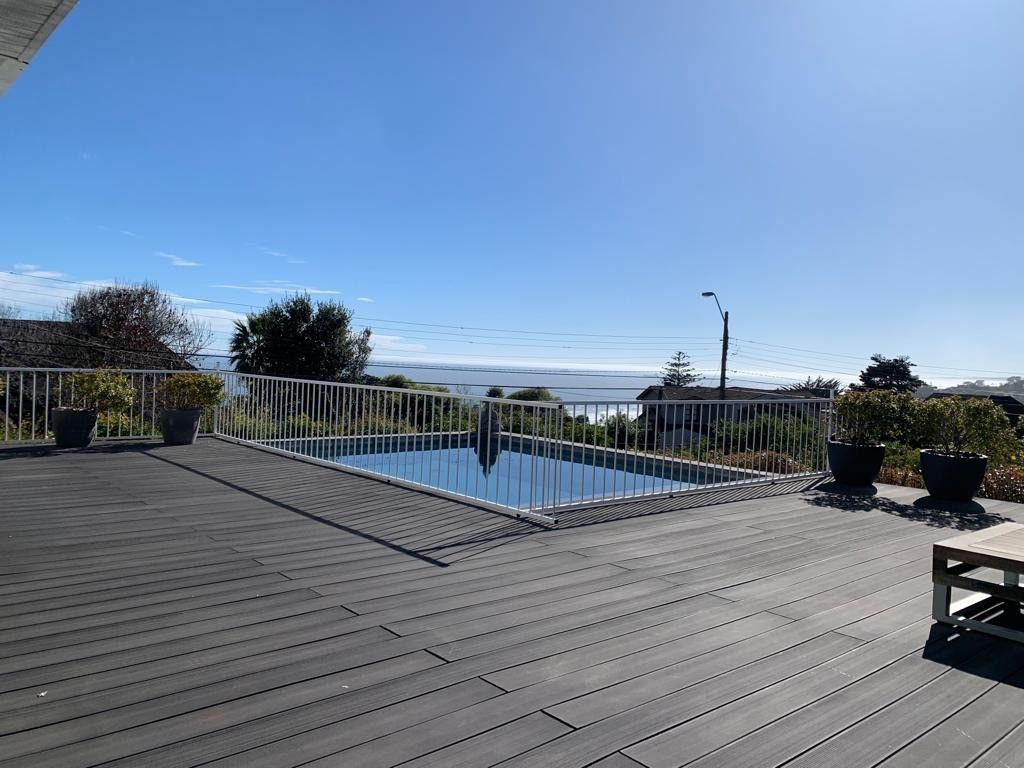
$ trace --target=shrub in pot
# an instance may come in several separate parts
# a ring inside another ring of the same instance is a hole
[[[930,495],[939,499],[955,501],[969,501],[978,491],[983,481],[990,458],[999,464],[1016,449],[1016,440],[1008,418],[1004,411],[987,398],[948,397],[928,400],[922,406],[922,422],[925,444],[932,446],[921,450],[920,461],[922,479]]]
[[[163,407],[161,414],[161,429],[164,443],[170,445],[186,445],[193,444],[197,438],[201,419],[204,409],[211,408],[219,404],[224,399],[224,388],[222,379],[218,375],[193,372],[171,375],[159,384],[159,393]]]
[[[130,408],[134,400],[134,391],[128,378],[118,370],[105,369],[72,373],[68,378],[67,385],[70,390],[70,406],[53,408],[51,418],[56,446],[61,448],[72,447],[87,447],[96,437],[97,412],[120,413]]]
[[[912,397],[885,391],[852,391],[843,394],[834,400],[835,432],[829,438],[827,446],[830,470],[838,483],[854,486],[870,486],[878,476],[885,456],[885,439],[895,436],[911,422],[915,402]]]

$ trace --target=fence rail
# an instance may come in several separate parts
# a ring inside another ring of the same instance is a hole
[[[826,438],[830,431],[831,399],[789,398],[730,401],[626,401],[524,402],[423,389],[402,389],[221,372],[225,385],[226,399],[206,417],[206,431],[220,437],[468,501],[501,511],[552,520],[560,510],[718,488],[824,475],[827,471]],[[0,369],[0,380],[6,381],[4,442],[49,439],[48,411],[67,395],[69,370]],[[137,391],[136,404],[128,414],[101,419],[100,437],[150,437],[159,431],[157,383],[173,371],[126,371]]]
[[[401,389],[224,373],[229,398],[217,411],[215,431],[218,435],[472,501],[507,512],[540,515],[550,520],[559,510],[717,488],[824,475],[827,471],[826,441],[832,402],[824,398],[793,398],[733,401],[625,401],[527,402],[418,389]]]
[[[0,443],[7,444],[46,442],[52,439],[52,410],[59,407],[84,405],[76,398],[71,374],[89,369],[53,368],[49,369],[0,367],[0,404],[3,408],[0,426]],[[165,378],[182,371],[127,369],[122,372],[128,377],[134,392],[133,405],[125,413],[99,412],[97,422],[97,437],[104,439],[138,439],[160,435],[159,418],[160,405],[157,395],[158,384]]]

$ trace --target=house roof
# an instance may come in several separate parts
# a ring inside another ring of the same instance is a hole
[[[977,399],[986,398],[1003,408],[1009,415],[1019,417],[1024,415],[1024,401],[1020,396],[1016,396],[1012,394],[999,394],[948,392],[935,392],[925,399],[939,399],[951,397],[958,397],[973,398]]]
[[[136,338],[129,344],[96,338],[63,321],[0,319],[0,366],[46,368],[108,367],[150,369],[195,369],[186,359],[158,341]]]
[[[75,5],[78,0],[0,0],[0,95],[16,79],[49,36]]]
[[[720,387],[692,386],[677,387],[671,386],[656,385],[648,387],[637,396],[637,400],[721,400],[721,395]],[[747,387],[725,387],[725,400],[798,399],[809,397],[806,393],[792,392],[785,392]]]

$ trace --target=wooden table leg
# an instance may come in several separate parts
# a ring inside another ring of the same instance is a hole
[[[1005,600],[1003,610],[1007,622],[1016,626],[1021,623],[1021,606],[1019,602],[1015,601]],[[1003,583],[1007,586],[1019,586],[1020,582],[1020,574],[1010,571],[1004,571]]]
[[[932,613],[934,620],[946,623],[952,623],[950,614],[951,594],[951,589],[948,585],[934,582],[936,575],[946,573],[948,566],[948,561],[943,558],[933,558],[933,590]]]

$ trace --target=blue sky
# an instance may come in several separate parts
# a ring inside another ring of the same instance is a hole
[[[716,370],[721,319],[701,290],[718,290],[738,340],[730,364],[734,380],[774,381],[817,373],[856,374],[871,353],[911,354],[924,378],[941,382],[1024,373],[1024,349],[1017,320],[1024,290],[1024,47],[1024,4],[1016,2],[429,2],[205,2],[199,5],[82,0],[0,102],[0,141],[5,198],[0,215],[0,270],[0,300],[42,313],[74,285],[55,281],[154,280],[215,325],[222,348],[230,317],[300,286],[353,307],[378,332],[377,357],[442,363],[657,368],[672,349],[685,349],[702,369]]]

